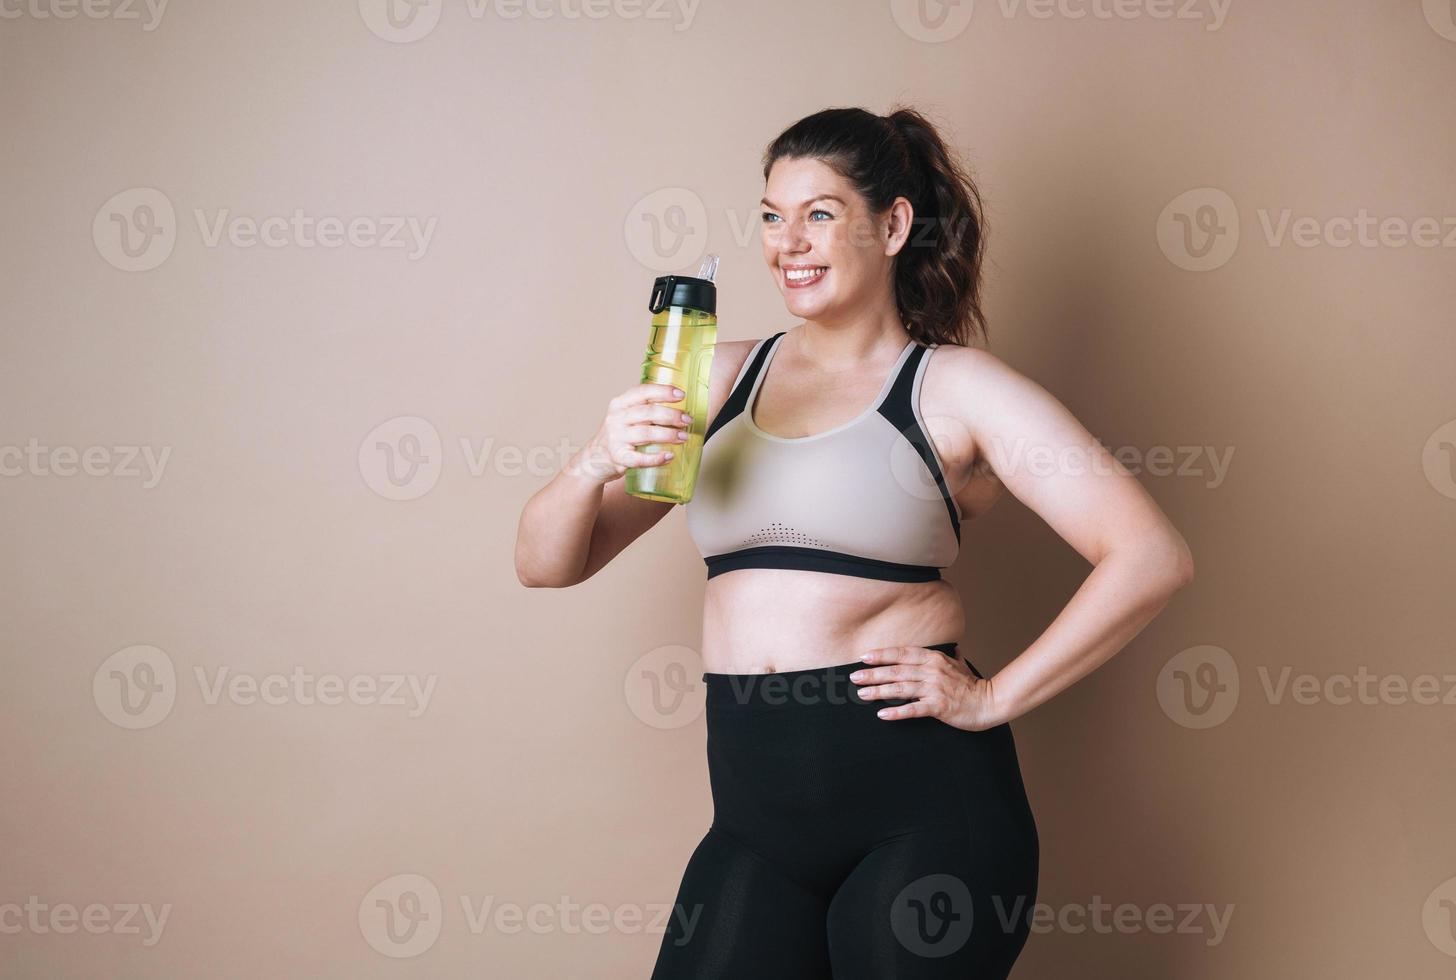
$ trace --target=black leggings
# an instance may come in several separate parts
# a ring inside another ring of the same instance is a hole
[[[882,721],[875,711],[904,700],[863,701],[848,678],[862,663],[769,674],[704,674],[713,822],[688,863],[653,973],[652,980],[919,980],[923,978],[994,980],[1007,977],[1027,938],[1038,878],[1039,843],[1008,724],[980,732],[963,731],[932,718]],[[933,647],[956,658],[954,642]]]

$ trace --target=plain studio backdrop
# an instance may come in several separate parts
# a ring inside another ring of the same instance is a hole
[[[1448,0],[996,0],[925,2],[338,0],[331,3],[0,0],[0,317],[0,591],[4,625],[0,720],[0,978],[647,977],[684,863],[711,819],[698,674],[704,568],[676,511],[587,584],[564,591],[523,589],[511,564],[520,507],[596,429],[611,397],[638,380],[652,278],[720,253],[720,338],[760,338],[791,325],[757,244],[762,149],[785,125],[826,106],[921,107],[977,176],[988,207],[991,350],[1058,396],[1141,480],[1190,541],[1198,577],[1128,649],[1063,695],[1012,723],[1042,842],[1040,904],[1017,976],[1183,980],[1299,976],[1436,980],[1456,967],[1453,653],[1456,505],[1456,22]],[[1033,514],[1009,496],[971,527],[950,578],[969,604],[963,650],[989,675],[1049,624],[1090,569]]]

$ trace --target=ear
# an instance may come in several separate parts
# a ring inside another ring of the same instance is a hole
[[[888,210],[885,249],[886,256],[896,256],[909,239],[913,224],[914,210],[907,198],[902,196],[896,198]]]

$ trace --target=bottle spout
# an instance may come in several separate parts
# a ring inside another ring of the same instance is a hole
[[[697,278],[703,279],[713,283],[720,257],[716,254],[709,254],[704,259]]]

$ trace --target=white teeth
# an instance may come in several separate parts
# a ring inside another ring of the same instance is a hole
[[[813,269],[797,270],[785,270],[786,278],[792,281],[800,281],[818,277],[823,274],[827,267],[818,267]]]

